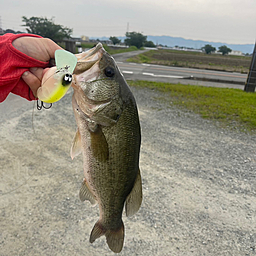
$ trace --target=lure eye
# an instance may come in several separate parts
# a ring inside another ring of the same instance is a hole
[[[115,74],[115,72],[113,68],[111,67],[107,67],[104,72],[106,73],[104,74],[108,77],[113,77]]]
[[[72,81],[72,75],[68,73],[66,74],[65,74],[62,80],[62,85],[65,86],[69,85]]]

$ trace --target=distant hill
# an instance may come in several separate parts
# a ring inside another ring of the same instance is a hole
[[[230,44],[219,42],[212,42],[200,40],[185,39],[180,37],[162,36],[148,36],[147,39],[149,41],[153,41],[156,45],[156,43],[169,46],[173,46],[172,47],[177,45],[181,47],[187,47],[192,48],[199,49],[204,46],[204,45],[209,44],[215,47],[216,47],[217,50],[219,46],[225,45],[233,50],[242,51],[240,52],[247,53],[252,53],[254,48],[254,44]]]
[[[215,47],[216,47],[217,50],[219,46],[225,45],[233,50],[242,51],[240,52],[252,54],[254,48],[254,44],[230,44],[219,42],[212,42],[200,40],[185,39],[181,37],[161,36],[150,36],[150,35],[146,37],[148,41],[152,41],[156,44],[161,44],[165,46],[166,45],[172,47],[176,46],[183,47],[198,49],[199,49],[204,46],[204,45],[209,44]],[[107,37],[92,37],[95,39],[106,40],[110,39]],[[123,41],[126,37],[117,37]]]

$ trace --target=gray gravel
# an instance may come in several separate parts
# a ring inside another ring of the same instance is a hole
[[[176,108],[158,99],[166,96],[153,90],[132,88],[138,105],[142,129],[142,142],[140,166],[142,171],[144,199],[140,211],[132,218],[123,217],[126,232],[124,248],[120,255],[250,255],[256,255],[256,216],[256,136],[220,128],[214,122],[205,120],[194,114]],[[17,99],[7,101],[2,107],[8,115],[2,115],[0,121],[1,128],[0,133],[1,144],[0,153],[0,256],[19,255],[33,256],[40,255],[48,256],[57,255],[115,255],[107,247],[104,236],[92,244],[88,241],[91,230],[98,217],[98,208],[90,206],[88,202],[82,203],[77,196],[83,176],[81,156],[71,161],[69,154],[69,150],[76,127],[71,107],[71,92],[64,99],[54,105],[52,109],[39,112],[35,109],[34,122],[35,134],[33,131],[31,118],[33,103],[20,103],[23,108],[18,108]]]

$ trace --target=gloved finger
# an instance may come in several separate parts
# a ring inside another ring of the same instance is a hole
[[[37,97],[37,89],[41,86],[41,82],[38,77],[31,72],[29,71],[27,71],[23,73],[22,78],[27,85],[29,86],[32,91],[34,96]]]
[[[46,38],[42,38],[41,41],[44,44],[45,48],[48,53],[49,57],[46,61],[50,61],[48,60],[53,59],[55,58],[55,51],[59,49],[63,50],[63,48],[62,48],[57,44],[50,39]]]

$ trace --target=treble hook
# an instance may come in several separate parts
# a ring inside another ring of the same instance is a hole
[[[42,108],[46,109],[50,109],[52,107],[52,103],[50,103],[50,105],[48,107],[44,105],[44,102],[39,100],[38,98],[37,101],[37,110],[42,110]]]

